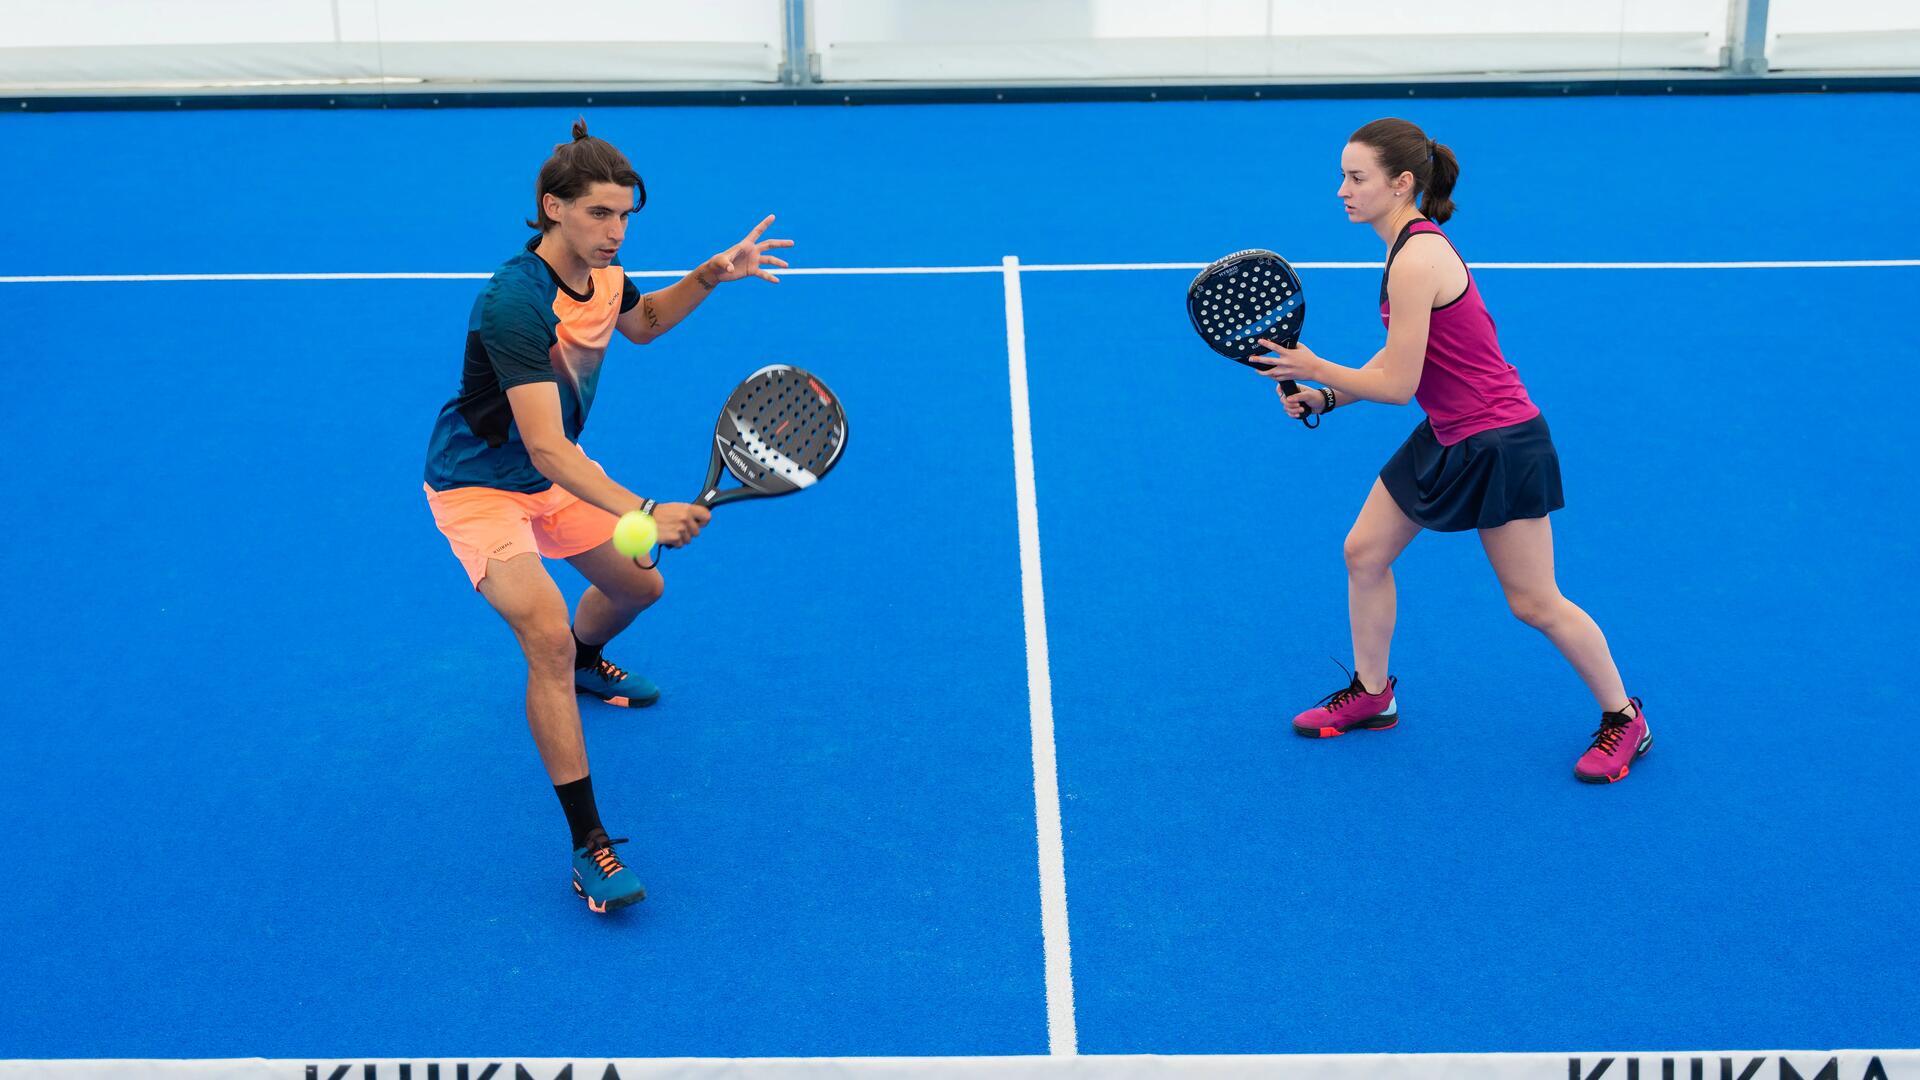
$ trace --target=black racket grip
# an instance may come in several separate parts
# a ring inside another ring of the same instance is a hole
[[[1279,380],[1279,385],[1283,393],[1289,396],[1300,393],[1300,388],[1297,383],[1292,380]],[[1317,427],[1317,419],[1310,408],[1299,418],[1303,425],[1310,429]],[[1274,366],[1270,363],[1263,363],[1257,357],[1248,359],[1248,364],[1262,370],[1267,370]]]
[[[1300,393],[1300,389],[1297,383],[1292,380],[1279,380],[1279,385],[1284,394],[1289,396]],[[1315,416],[1311,408],[1307,408],[1299,419],[1302,424],[1310,429],[1317,427]]]

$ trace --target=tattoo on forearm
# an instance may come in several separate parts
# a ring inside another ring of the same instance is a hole
[[[697,282],[705,291],[712,291],[716,286],[717,282],[710,280],[703,272],[696,272],[695,277]]]
[[[653,298],[651,294],[645,294],[642,300],[643,314],[649,329],[658,330],[660,325],[659,318],[655,307]]]

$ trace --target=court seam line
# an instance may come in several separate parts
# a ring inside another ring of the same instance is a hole
[[[1024,312],[1018,256],[1008,255],[1002,261],[1018,529],[1028,682],[1049,1055],[1068,1057],[1078,1055],[1061,819],[1042,570],[1024,326]]]
[[[370,272],[29,275],[0,276],[0,284],[52,284],[275,281],[488,280],[494,275],[490,272]],[[1475,270],[1674,270],[1896,268],[1920,267],[1920,259],[1862,260],[1543,262],[1474,262]],[[781,276],[861,276],[1004,273],[1004,266],[946,266],[844,267],[791,268],[780,271]],[[1208,263],[1153,262],[1145,263],[1092,263],[1020,264],[1021,272],[1185,271],[1203,269]],[[1379,270],[1381,262],[1300,261],[1291,265],[1306,270]],[[626,270],[628,276],[638,278],[681,278],[688,270]]]

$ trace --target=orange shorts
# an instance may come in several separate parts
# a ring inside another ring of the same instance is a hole
[[[423,484],[436,524],[445,535],[476,589],[486,573],[488,560],[504,560],[535,550],[547,558],[567,558],[590,550],[611,539],[617,517],[581,499],[556,484],[541,493],[524,493],[481,487],[466,487],[437,491]]]

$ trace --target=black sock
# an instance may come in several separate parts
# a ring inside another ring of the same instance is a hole
[[[603,645],[588,645],[581,641],[575,633],[574,638],[576,645],[576,670],[582,670],[594,667],[600,662]]]
[[[597,830],[604,834],[594,798],[590,776],[584,776],[577,780],[554,788],[567,818],[572,835],[575,850],[585,846],[590,835]]]

